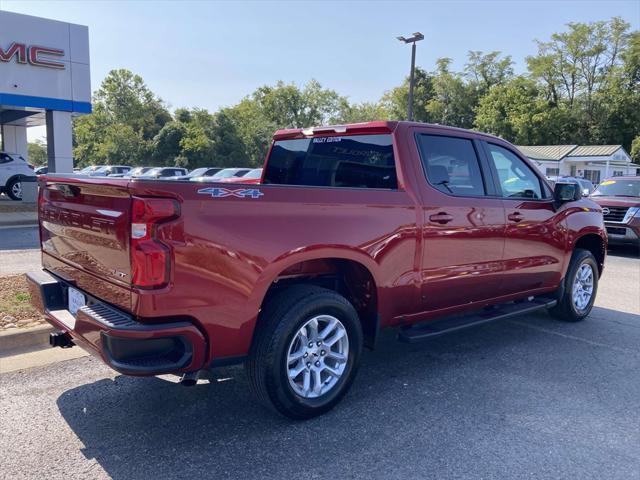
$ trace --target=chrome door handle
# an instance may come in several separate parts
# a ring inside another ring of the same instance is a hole
[[[522,221],[524,218],[524,216],[518,212],[516,212],[509,214],[508,217],[507,217],[509,221],[516,222],[516,223]]]
[[[445,224],[451,222],[453,219],[453,217],[447,213],[441,212],[440,213],[429,216],[429,220],[436,223]]]

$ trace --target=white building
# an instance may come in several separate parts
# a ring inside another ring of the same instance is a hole
[[[607,177],[625,175],[640,175],[640,165],[632,163],[631,158],[621,145],[596,145],[590,146],[568,145],[557,145],[553,146],[518,146],[521,152],[535,163],[545,176],[569,176],[585,178],[596,184]]]
[[[0,134],[2,138],[0,149],[28,158],[27,143],[27,127],[46,125],[47,137],[48,166],[50,172],[72,172],[73,167],[72,150],[72,116],[91,112],[90,62],[89,53],[88,27],[4,11],[0,11]]]

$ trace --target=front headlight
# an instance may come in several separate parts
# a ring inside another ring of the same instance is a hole
[[[630,207],[627,211],[622,221],[624,223],[628,223],[631,219],[635,217],[640,218],[640,207]]]

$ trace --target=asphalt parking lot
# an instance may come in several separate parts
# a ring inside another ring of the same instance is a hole
[[[609,255],[595,310],[587,320],[578,324],[559,323],[543,313],[489,325],[410,346],[395,342],[393,332],[386,332],[378,351],[365,353],[359,375],[350,393],[335,410],[320,418],[301,423],[290,422],[259,407],[250,396],[242,368],[218,369],[210,381],[189,389],[175,384],[172,378],[131,378],[118,375],[89,357],[0,376],[0,477],[5,478],[212,478],[385,478],[564,478],[625,479],[640,477],[640,258],[621,249]]]

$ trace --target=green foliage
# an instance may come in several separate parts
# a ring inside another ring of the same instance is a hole
[[[48,158],[47,155],[46,144],[41,140],[38,139],[33,142],[28,142],[28,158],[30,163],[36,166],[43,166],[47,165]]]
[[[417,67],[415,72],[414,120],[488,131],[518,144],[621,144],[639,161],[640,149],[640,31],[630,31],[630,25],[618,17],[607,21],[588,23],[569,23],[565,31],[553,34],[547,41],[537,41],[538,53],[526,59],[528,73],[515,76],[511,57],[500,52],[470,51],[462,72],[453,71],[451,58],[440,58],[432,71]],[[403,120],[407,114],[409,83],[408,77],[398,86],[386,92],[377,102],[350,103],[347,98],[313,80],[302,86],[283,82],[260,87],[236,104],[213,113],[200,109],[179,108],[171,115],[163,102],[145,84],[140,76],[123,69],[109,72],[94,97],[94,113],[74,120],[74,154],[78,164],[180,165],[191,169],[203,166],[262,166],[273,134],[277,129],[378,120]],[[29,146],[33,163],[42,158],[43,146]]]
[[[634,139],[632,143],[631,150],[630,154],[632,159],[635,163],[640,163],[640,135],[639,135],[634,138]]]

